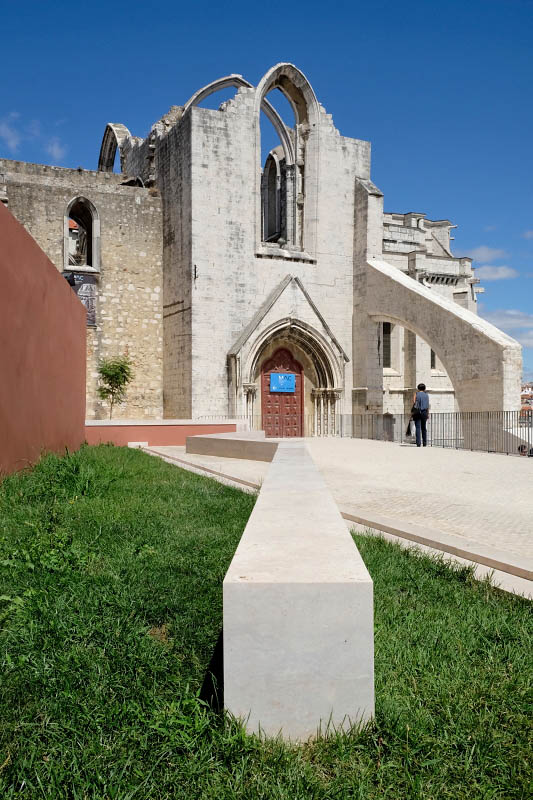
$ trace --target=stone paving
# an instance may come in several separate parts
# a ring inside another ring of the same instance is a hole
[[[315,439],[307,441],[313,457],[323,472],[337,502],[347,511],[351,507],[367,513],[379,513],[395,519],[435,528],[450,533],[468,537],[500,550],[505,550],[531,558],[533,553],[533,459],[506,456],[494,454],[394,445],[382,442],[350,439]]]
[[[401,522],[410,522],[476,540],[492,547],[529,558],[533,557],[533,459],[433,448],[419,448],[358,439],[313,438],[307,440],[312,456],[324,475],[335,499],[344,511],[371,515],[379,514]],[[163,447],[155,449],[210,469],[255,483],[261,483],[269,465],[261,462],[186,454],[183,447]]]

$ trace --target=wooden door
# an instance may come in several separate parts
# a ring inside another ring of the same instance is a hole
[[[284,348],[279,348],[263,366],[261,377],[262,426],[267,437],[302,437],[303,425],[303,369],[300,363],[294,359],[290,351]],[[270,391],[270,379],[271,373],[290,373],[295,375],[295,391],[290,393]]]

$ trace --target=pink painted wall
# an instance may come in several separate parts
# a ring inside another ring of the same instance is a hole
[[[184,446],[189,436],[236,432],[236,423],[206,424],[191,424],[159,425],[155,424],[149,425],[138,424],[124,425],[87,425],[85,429],[85,437],[88,444],[112,443],[125,446],[130,442],[148,442],[148,446]]]
[[[25,229],[0,202],[0,475],[20,469],[37,461],[44,451],[62,452],[78,448],[84,439],[86,334],[85,309],[63,277]]]

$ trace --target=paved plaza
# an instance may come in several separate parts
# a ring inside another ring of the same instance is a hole
[[[313,458],[324,476],[341,511],[364,517],[385,517],[399,526],[412,524],[461,537],[510,554],[519,560],[533,559],[533,459],[493,454],[432,448],[419,448],[367,440],[331,438],[311,438],[306,440]],[[262,462],[188,454],[183,447],[159,447],[153,449],[218,473],[254,484],[261,484],[270,464]]]

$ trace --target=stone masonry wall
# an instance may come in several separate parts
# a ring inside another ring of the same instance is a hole
[[[269,294],[289,273],[300,279],[347,354],[351,357],[353,232],[353,187],[356,174],[367,177],[369,169],[369,143],[341,138],[325,111],[318,115],[319,154],[318,175],[306,175],[306,181],[318,180],[317,220],[315,261],[279,256],[263,257],[258,253],[261,243],[256,240],[260,164],[257,158],[253,89],[241,89],[222,111],[194,108],[185,117],[191,117],[192,205],[192,262],[196,277],[192,282],[192,345],[194,356],[192,371],[192,405],[196,414],[228,414],[228,388],[227,353]],[[351,397],[351,369],[347,368],[341,407],[346,402],[349,410]]]
[[[99,214],[101,243],[100,275],[98,279],[96,327],[87,329],[87,418],[104,418],[108,416],[107,406],[96,397],[98,359],[128,353],[133,360],[135,377],[128,388],[126,402],[114,411],[115,418],[156,418],[162,416],[162,381],[163,359],[162,326],[162,234],[161,199],[154,190],[119,185],[124,177],[116,174],[59,168],[5,160],[0,160],[0,175],[7,187],[8,208],[25,227],[59,270],[63,271],[63,254],[64,216],[68,203],[76,196],[83,196],[93,203]]]
[[[192,263],[191,258],[191,150],[190,115],[186,115],[184,119],[159,141],[157,156],[158,164],[157,184],[162,194],[164,230],[163,296],[164,332],[164,416],[174,418],[190,418],[193,414],[191,394],[192,347],[191,324]]]

